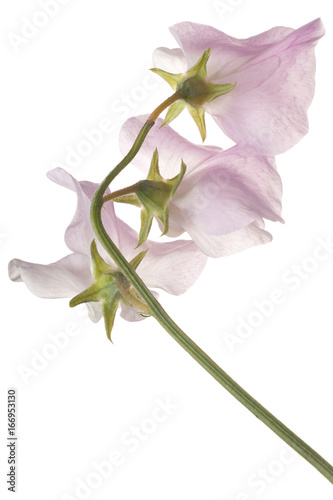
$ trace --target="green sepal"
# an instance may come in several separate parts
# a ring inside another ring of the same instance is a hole
[[[133,258],[130,262],[130,265],[135,271],[137,268],[140,264],[147,253],[149,249],[147,249],[142,251]]]
[[[161,77],[170,85],[173,90],[176,90],[177,86],[182,82],[183,75],[181,74],[173,74],[157,68],[151,68],[150,70]]]
[[[182,112],[186,105],[184,101],[182,100],[178,100],[170,106],[168,110],[161,126],[161,127],[166,125],[173,121],[178,115]]]
[[[205,115],[205,111],[203,107],[197,108],[192,107],[188,106],[188,110],[190,114],[194,120],[198,128],[203,142],[205,141],[206,137],[206,132]]]
[[[154,216],[154,214],[146,209],[145,207],[142,207],[140,216],[141,218],[141,223],[137,248],[143,244],[147,239],[151,228]]]
[[[181,182],[186,172],[186,165],[183,160],[181,160],[181,164],[180,173],[175,176],[175,177],[168,181],[166,181],[171,183],[171,191],[170,195],[171,199],[173,197]]]
[[[186,79],[196,76],[202,79],[206,78],[207,74],[207,63],[209,59],[211,50],[208,47],[203,53],[197,62],[191,69],[187,71],[186,75]]]
[[[169,227],[169,203],[178,188],[180,183],[184,176],[186,169],[186,164],[182,161],[180,172],[173,179],[164,179],[160,173],[158,161],[158,151],[155,149],[152,159],[149,172],[146,180],[138,182],[136,186],[136,195],[142,206],[141,215],[141,225],[138,243],[138,247],[144,243],[147,239],[151,228],[154,217],[158,218],[162,224],[163,228],[162,235],[167,234]]]
[[[81,304],[89,302],[98,302],[101,300],[102,296],[101,290],[100,283],[94,282],[92,285],[82,292],[71,299],[69,304],[71,308]]]
[[[110,273],[110,269],[111,269],[109,265],[105,263],[105,262],[99,254],[97,248],[97,246],[95,240],[93,240],[90,247],[91,256],[93,267],[93,274],[96,280],[98,280],[101,275]]]
[[[182,111],[186,107],[197,125],[203,142],[206,138],[205,113],[205,109],[206,105],[215,99],[231,91],[235,87],[236,83],[220,84],[214,84],[206,80],[207,74],[207,65],[210,55],[210,47],[203,53],[195,65],[184,74],[174,74],[155,68],[151,70],[162,77],[179,95],[179,100],[171,105],[161,126],[168,124],[178,116]]]
[[[208,83],[209,94],[208,92],[209,102],[210,102],[219,97],[226,94],[227,93],[234,89],[236,85],[236,83],[228,84],[218,84]]]
[[[104,301],[102,306],[102,310],[107,338],[113,343],[112,338],[111,340],[111,335],[114,324],[116,313],[118,309],[119,305],[119,301]]]
[[[85,290],[73,298],[72,298],[69,304],[71,308],[80,304],[90,302],[101,302],[106,332],[108,338],[112,343],[111,335],[116,313],[120,303],[138,308],[141,304],[144,313],[147,308],[138,295],[128,280],[126,276],[117,269],[107,264],[99,254],[95,240],[91,242],[91,256],[93,267],[94,282]],[[145,256],[148,250],[141,252],[132,259],[130,264],[135,271]]]

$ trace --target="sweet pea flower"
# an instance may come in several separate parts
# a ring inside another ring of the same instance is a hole
[[[207,62],[205,83],[221,86],[235,84],[234,88],[223,95],[205,103],[205,109],[214,119],[227,136],[240,146],[263,155],[272,156],[286,151],[298,142],[308,131],[307,110],[313,98],[315,83],[315,45],[324,34],[324,26],[319,18],[296,30],[284,27],[275,27],[261,34],[245,39],[237,39],[209,26],[188,22],[179,23],[169,29],[182,49],[159,48],[154,53],[153,60],[155,67],[153,71],[163,70],[160,74],[170,83],[176,82],[193,67],[204,53],[211,49]],[[196,110],[186,104],[192,115]],[[163,75],[163,71],[172,73],[175,78],[167,74]]]
[[[148,172],[151,160],[156,147],[159,157],[159,167],[162,177],[171,178],[178,174],[182,161],[186,166],[185,174],[177,190],[169,203],[169,224],[167,236],[174,237],[187,232],[202,252],[211,257],[226,256],[253,246],[271,241],[272,237],[264,228],[263,218],[283,222],[281,215],[281,202],[282,190],[280,178],[276,170],[274,159],[255,154],[236,146],[224,151],[220,148],[193,144],[166,125],[160,128],[162,122],[159,118],[132,163],[141,169],[144,173]],[[120,148],[123,154],[127,152],[147,117],[141,116],[132,118],[125,122],[120,133]]]
[[[27,262],[17,259],[12,260],[9,264],[9,278],[15,282],[24,282],[31,292],[42,298],[63,298],[83,295],[84,290],[93,288],[94,265],[98,261],[99,269],[107,268],[116,271],[116,275],[120,274],[112,260],[99,242],[91,244],[95,238],[90,219],[90,204],[98,185],[90,182],[78,181],[63,169],[57,168],[47,173],[48,177],[54,182],[75,192],[77,197],[77,206],[75,215],[65,233],[65,242],[72,253],[54,263],[46,265]],[[128,261],[136,261],[134,268],[138,267],[137,272],[148,287],[161,289],[173,295],[182,294],[194,283],[202,271],[207,259],[191,240],[180,240],[164,243],[148,241],[139,250],[135,249],[138,237],[137,233],[115,215],[113,203],[109,203],[103,208],[102,218],[105,229]],[[121,316],[129,321],[143,320],[142,312],[117,296],[116,298],[121,308]],[[102,302],[87,302],[89,317],[94,322],[98,322],[104,312]],[[111,309],[112,322],[104,315],[108,336],[111,332],[115,311]],[[139,251],[148,249],[147,253]],[[74,305],[81,302],[78,299]]]

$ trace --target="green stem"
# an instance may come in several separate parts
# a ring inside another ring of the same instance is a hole
[[[242,388],[175,324],[149,290],[112,241],[103,226],[101,214],[104,193],[112,181],[132,160],[139,150],[145,138],[152,127],[159,113],[168,105],[178,98],[175,94],[153,112],[140,131],[130,151],[120,163],[108,175],[96,191],[91,207],[91,219],[93,228],[99,240],[118,267],[126,276],[149,307],[151,314],[172,337],[213,377],[232,395],[258,418],[329,480],[333,485],[333,467],[314,450],[295,434]]]
[[[118,198],[135,193],[138,183],[133,185],[132,185],[122,189],[115,191],[104,196],[103,197],[103,204],[104,204],[109,201],[112,201]]]

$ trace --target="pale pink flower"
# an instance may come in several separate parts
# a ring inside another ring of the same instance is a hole
[[[153,59],[155,67],[171,73],[184,73],[196,63],[205,50],[211,50],[207,66],[207,74],[206,81],[216,84],[237,84],[233,90],[205,105],[206,110],[229,137],[240,146],[253,150],[260,154],[271,156],[284,152],[297,143],[308,132],[307,110],[313,98],[315,85],[315,45],[324,34],[324,26],[319,18],[296,30],[284,27],[275,27],[261,34],[245,39],[236,39],[210,26],[187,22],[177,24],[169,29],[182,49],[159,48],[155,51]]]
[[[63,169],[57,168],[48,173],[48,177],[53,181],[75,192],[77,197],[77,206],[75,215],[65,233],[65,242],[72,253],[58,261],[47,265],[30,263],[17,259],[12,260],[9,264],[9,278],[15,282],[23,281],[32,293],[43,298],[70,298],[82,292],[91,285],[93,279],[90,252],[91,242],[96,238],[90,222],[90,204],[95,191],[98,185],[88,182],[79,182]],[[175,296],[184,293],[196,280],[202,271],[207,259],[191,240],[181,240],[164,243],[159,243],[148,240],[139,250],[135,249],[138,239],[137,233],[115,215],[113,203],[108,202],[102,210],[103,223],[108,233],[128,261],[134,258],[140,251],[150,248],[136,271],[148,287],[161,289]],[[121,303],[121,316],[130,321],[134,321],[142,319],[135,308]],[[95,322],[101,318],[102,314],[101,303],[87,303],[90,319]],[[116,267],[104,249],[97,241],[98,250],[105,262]]]
[[[163,120],[159,119],[149,134],[139,152],[132,162],[144,172],[148,172],[153,153],[156,147],[159,155],[159,164],[161,175],[165,178],[172,178],[179,172],[182,159],[187,168],[183,179],[169,204],[169,229],[167,236],[175,237],[186,231],[201,250],[207,255],[213,257],[226,256],[253,246],[271,241],[272,237],[264,228],[263,218],[275,221],[283,221],[280,216],[282,189],[280,178],[276,170],[274,159],[255,154],[236,146],[224,151],[220,148],[193,144],[184,138],[167,125],[159,128]],[[120,137],[120,149],[124,154],[128,151],[147,116],[133,117],[126,121],[121,130]]]

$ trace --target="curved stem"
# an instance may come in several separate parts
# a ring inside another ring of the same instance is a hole
[[[207,355],[204,351],[189,338],[168,315],[118,249],[107,233],[103,225],[101,215],[104,193],[111,182],[130,162],[136,155],[149,131],[152,127],[157,116],[155,110],[141,129],[137,138],[130,151],[120,163],[108,175],[96,191],[91,208],[91,221],[97,237],[118,267],[127,277],[141,297],[149,307],[151,314],[172,337],[213,377],[232,395],[252,413],[311,464],[333,484],[333,467],[314,450],[288,428],[258,402],[239,385]],[[160,112],[166,108],[161,105],[156,109]],[[164,102],[173,102],[171,97]],[[175,93],[172,99],[177,99]]]

